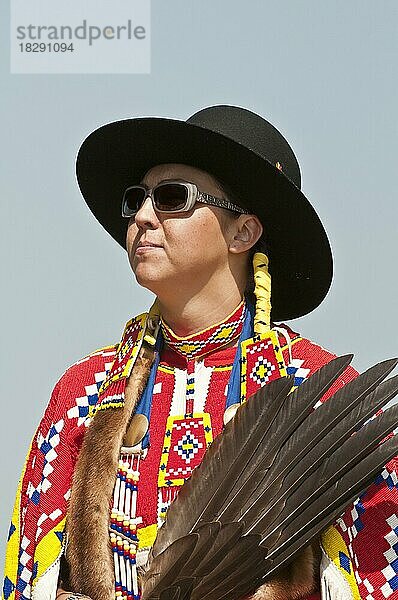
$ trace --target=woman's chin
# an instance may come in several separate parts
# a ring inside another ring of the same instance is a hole
[[[135,277],[138,284],[143,287],[148,289],[156,294],[158,289],[167,284],[168,278],[158,269],[151,268],[147,265],[138,265],[134,270]]]

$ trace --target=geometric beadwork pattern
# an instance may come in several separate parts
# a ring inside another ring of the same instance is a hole
[[[352,524],[351,528],[349,528],[350,534],[350,541],[355,538],[358,534],[364,527],[363,521],[361,520],[361,516],[364,514],[365,510],[364,506],[362,502],[362,496],[355,501],[351,510]]]
[[[192,417],[176,416],[168,416],[162,454],[159,470],[159,474],[158,483],[159,487],[168,486],[179,486],[183,484],[186,478],[190,476],[194,468],[199,465],[208,446],[212,440],[211,420],[209,413],[195,413]]]
[[[15,588],[15,586],[10,579],[6,576],[5,576],[3,584],[3,595],[5,600],[9,600],[8,599]]]
[[[183,436],[172,449],[189,465],[194,457],[198,454],[199,450],[203,448],[203,444],[195,436],[191,431],[189,431],[183,435]]]
[[[61,509],[56,509],[53,511],[48,515],[46,513],[42,513],[39,518],[38,521],[38,526],[36,534],[36,540],[38,539],[43,529],[42,526],[49,518],[53,523],[62,513]]]
[[[299,386],[307,377],[311,369],[303,368],[302,365],[304,361],[300,359],[292,359],[287,368],[287,375],[294,375],[294,386]]]
[[[253,380],[256,383],[261,386],[268,382],[272,376],[273,371],[276,369],[275,365],[267,359],[262,356],[259,356],[255,363],[253,368],[249,375]]]
[[[339,551],[339,560],[340,568],[344,569],[347,573],[351,574],[351,565],[350,560],[348,555],[341,551]]]
[[[348,537],[349,542],[348,547],[351,552],[352,548],[352,542],[357,536],[359,532],[363,529],[364,525],[360,517],[364,514],[365,510],[362,500],[363,494],[358,499],[354,501],[353,505],[350,511],[351,523],[350,525],[347,525],[343,517],[337,519],[336,522],[339,526],[342,532],[346,533]]]
[[[389,489],[393,489],[394,487],[398,489],[398,479],[397,474],[395,470],[388,471],[385,467],[382,472],[376,477],[375,482],[376,484],[380,484],[384,482],[388,487]]]
[[[105,380],[108,372],[112,365],[111,361],[110,363],[105,363],[105,370],[94,374],[95,383],[85,386],[86,395],[76,398],[76,405],[68,410],[67,414],[69,418],[77,418],[77,425],[80,426],[83,424],[87,427],[89,426],[91,420],[89,417],[90,407],[94,407],[98,400],[98,393],[101,386]]]
[[[351,598],[358,600],[359,598],[359,594],[358,587],[356,582],[349,550],[341,534],[335,526],[330,526],[322,535],[322,545],[329,559],[337,568],[341,576],[347,583],[351,590],[352,594]],[[331,592],[331,598],[335,598],[333,592]]]
[[[384,537],[390,547],[384,554],[388,564],[381,572],[386,581],[380,588],[385,598],[390,597],[398,588],[398,519],[395,513],[386,519],[386,521],[391,529]]]
[[[21,597],[23,600],[30,599],[31,591],[31,585],[30,585],[32,574],[32,570],[28,568],[27,564],[31,561],[32,557],[27,551],[27,549],[30,544],[30,540],[25,536],[22,536],[21,547],[19,558],[18,575],[17,591],[21,593]]]
[[[252,396],[259,389],[269,382],[286,375],[286,369],[282,352],[279,343],[279,338],[275,331],[269,330],[263,338],[246,340],[242,345],[241,372],[241,403]]]
[[[364,578],[364,579],[362,582],[362,583],[365,588],[367,593],[366,598],[366,600],[374,600],[374,596],[372,594],[375,590],[374,586],[371,583],[368,578]]]
[[[361,499],[363,495],[354,501],[352,509],[350,511],[351,521],[351,525],[347,526],[343,518],[339,518],[336,522],[340,527],[342,532],[344,532],[347,534],[349,542],[348,547],[351,552],[352,550],[352,541],[356,538],[358,534],[364,527],[361,517],[364,513],[365,509]]]
[[[344,537],[361,598],[368,600],[398,599],[398,495],[396,483],[396,468],[397,460],[393,459],[376,478],[373,484],[354,503],[341,518],[337,519],[336,524]],[[343,569],[344,565],[340,563],[339,567]]]
[[[177,495],[180,488],[176,486],[172,486],[170,487],[165,487],[159,488],[158,492],[157,519],[157,527],[160,528],[163,524],[166,518],[168,508]]]
[[[37,437],[37,443],[38,449],[44,456],[42,475],[41,481],[35,486],[30,481],[28,484],[26,494],[35,505],[39,504],[41,494],[47,492],[51,486],[49,478],[54,469],[51,463],[56,459],[58,455],[56,449],[60,442],[60,434],[64,426],[64,420],[62,419],[55,423],[52,424],[45,438],[39,430]]]
[[[163,321],[160,321],[165,342],[174,350],[183,356],[188,360],[197,359],[219,349],[238,337],[241,333],[246,312],[243,300],[234,312],[222,322],[204,330],[183,338],[178,337]]]
[[[98,399],[98,387],[104,379],[115,355],[114,346],[108,346],[85,357],[67,369],[54,387],[49,404],[39,426],[26,461],[10,526],[3,589],[3,597],[24,600],[30,598],[32,585],[49,567],[59,555],[64,541],[65,520],[71,482],[76,455],[82,441],[81,425],[87,425],[87,407],[91,407]]]
[[[131,320],[126,324],[123,334],[122,339],[118,347],[116,356],[111,368],[100,388],[100,392],[106,399],[105,391],[113,384],[117,382],[121,379],[127,377],[138,354],[142,342],[144,331],[144,326],[148,316],[144,313]]]

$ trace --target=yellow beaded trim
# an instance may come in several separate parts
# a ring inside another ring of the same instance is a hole
[[[337,568],[341,576],[346,580],[350,587],[353,600],[360,600],[361,598],[355,576],[353,566],[347,546],[335,525],[333,525],[321,533],[321,544],[327,556],[334,564]],[[348,563],[349,567],[345,566],[344,568],[342,565],[342,555]]]

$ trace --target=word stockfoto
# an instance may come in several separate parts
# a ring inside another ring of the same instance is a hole
[[[24,26],[17,26],[17,39],[22,40],[88,40],[90,47],[95,40],[102,38],[107,40],[118,39],[134,39],[141,40],[146,38],[146,30],[144,26],[138,25],[133,28],[130,18],[126,25],[106,26],[100,27],[96,25],[88,25],[87,20],[83,20],[82,24],[74,28],[67,25],[35,25],[31,24]]]

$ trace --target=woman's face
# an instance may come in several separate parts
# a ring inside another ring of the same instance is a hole
[[[127,235],[127,250],[130,263],[138,283],[160,296],[166,287],[168,295],[172,289],[177,294],[191,287],[193,295],[197,288],[211,283],[224,269],[228,269],[229,245],[229,234],[234,218],[233,214],[223,209],[198,203],[189,212],[177,213],[173,215],[156,213],[149,196],[136,215],[130,219]],[[216,181],[210,174],[190,166],[181,164],[164,164],[155,166],[147,172],[141,182],[150,188],[167,179],[181,179],[185,181],[195,183],[200,191],[223,198],[224,194]]]

